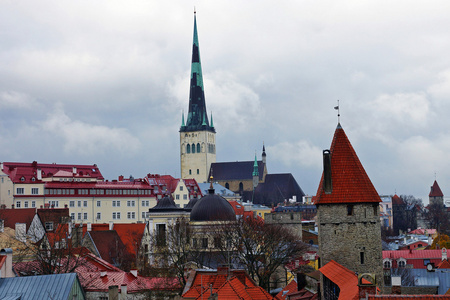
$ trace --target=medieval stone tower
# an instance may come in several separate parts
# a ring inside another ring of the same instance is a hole
[[[382,271],[382,257],[381,234],[379,212],[379,204],[381,200],[364,169],[342,127],[338,123],[330,149],[323,151],[324,169],[315,200],[317,208],[317,214],[319,245],[320,267],[333,260],[352,271],[362,274],[367,273],[375,275],[376,285],[383,286]]]
[[[201,65],[195,11],[194,13],[194,32],[191,71],[189,105],[189,109],[186,124],[184,121],[184,113],[182,117],[182,124],[180,130],[180,148],[181,176],[183,179],[188,178],[194,178],[198,182],[207,182],[211,163],[216,162],[215,129],[213,125],[212,115],[210,123],[207,115]]]

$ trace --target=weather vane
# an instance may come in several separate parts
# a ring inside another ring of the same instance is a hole
[[[340,123],[340,117],[339,104],[339,100],[338,101],[337,99],[338,105],[333,108],[338,111],[338,123]]]

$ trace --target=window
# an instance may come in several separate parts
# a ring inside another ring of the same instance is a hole
[[[187,200],[187,194],[184,194],[183,197],[184,200]]]
[[[28,201],[24,201],[24,208],[28,208],[29,206],[29,202]]]
[[[84,213],[83,215],[83,219],[86,220],[88,219],[88,213]]]
[[[207,247],[208,249],[208,238],[202,238],[202,248],[206,249]]]
[[[133,200],[128,200],[127,202],[127,206],[130,207],[134,207],[135,205],[135,201]]]
[[[120,219],[121,215],[120,216],[120,212],[113,212],[112,217],[113,215],[113,219]]]
[[[186,147],[186,152],[188,153],[192,152],[190,150],[191,148],[189,143]]]
[[[225,186],[226,189],[229,189],[229,183],[226,183]]]
[[[183,191],[183,186],[180,186],[180,191]]]
[[[201,152],[201,148],[199,143],[197,143],[197,153],[200,153]]]
[[[157,243],[157,246],[165,246],[166,244],[166,225],[164,224],[156,224]]]
[[[53,222],[45,222],[45,227],[46,231],[52,231],[53,229]]]
[[[82,216],[82,213],[78,213],[77,218],[78,216],[78,220],[81,220]]]
[[[180,195],[178,194],[176,194],[176,200],[179,200],[180,199]]]
[[[36,207],[36,202],[34,201],[31,202],[31,207],[34,208]]]
[[[96,219],[99,220],[101,219],[101,214],[102,213],[98,212],[97,213]]]
[[[193,153],[197,152],[195,150],[195,144],[192,144],[192,153]]]
[[[364,258],[364,252],[360,252],[360,263],[363,264],[364,264],[364,260],[365,256]]]
[[[127,212],[127,218],[130,219],[135,219],[135,212]]]
[[[197,169],[197,176],[199,173],[199,169]]]
[[[391,267],[391,263],[388,259],[388,261],[385,261],[383,265],[385,267],[383,268],[390,269]]]
[[[375,205],[374,204],[373,209],[374,216],[377,216],[378,214],[378,207],[379,206]]]
[[[83,206],[86,207],[88,206],[88,201],[84,200],[83,202]]]
[[[80,207],[81,207],[81,201],[79,201],[81,200],[77,201],[77,206]]]
[[[70,216],[72,221],[76,220],[75,219],[75,213],[71,213]]]
[[[353,215],[353,205],[347,205],[347,214],[348,216]]]
[[[16,208],[21,208],[21,202],[20,201],[16,201]]]
[[[401,259],[398,260],[398,267],[401,268],[405,268],[406,266],[406,262],[405,260],[401,258]]]
[[[50,207],[57,207],[55,208],[59,207],[59,201],[51,200],[53,201],[49,201]]]
[[[189,173],[189,175],[192,175],[192,172],[190,168]]]
[[[32,188],[31,190],[31,194],[34,195],[38,195],[39,191],[38,193],[39,189],[37,188]]]
[[[118,199],[116,202],[116,206],[119,207],[120,207],[120,201]]]
[[[75,207],[75,201],[71,200],[73,201],[69,201],[69,207]]]
[[[16,190],[16,194],[19,195],[23,195],[24,193],[24,188],[17,188]]]
[[[97,207],[101,207],[101,201],[97,201]]]
[[[146,217],[146,212],[142,212],[142,218],[145,219]]]
[[[142,206],[144,207],[148,207],[149,205],[149,200],[142,200]]]

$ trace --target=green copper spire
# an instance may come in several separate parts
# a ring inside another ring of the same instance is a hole
[[[211,111],[211,125],[210,123],[211,128],[214,128],[213,121],[213,116]]]
[[[215,133],[214,127],[208,125],[209,123],[206,109],[206,105],[204,91],[202,71],[200,57],[199,45],[196,18],[196,14],[194,10],[194,27],[193,44],[191,68],[190,89],[189,104],[189,108],[186,125],[185,127],[180,129],[180,131],[187,132],[192,131],[207,130]]]
[[[259,177],[258,165],[257,161],[256,152],[255,154],[254,169],[252,175],[253,176],[257,176]]]
[[[182,113],[182,123],[181,127],[185,127],[184,113],[183,111]]]

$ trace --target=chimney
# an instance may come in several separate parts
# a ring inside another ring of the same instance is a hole
[[[109,230],[113,230],[114,225],[113,221],[110,221],[109,224]]]
[[[130,272],[133,276],[137,278],[138,274],[138,270],[136,269],[131,269]]]
[[[326,194],[331,194],[332,192],[332,185],[331,166],[331,159],[330,150],[324,150],[323,153],[323,160],[324,174],[323,185],[323,189]]]
[[[10,248],[5,248],[0,250],[0,256],[6,256],[5,267],[6,274],[2,274],[2,276],[3,278],[8,277],[15,277],[15,275],[13,271],[13,267],[12,263],[13,259],[13,250]]]
[[[123,181],[124,177],[125,176],[121,175],[118,177],[118,181],[121,182]]]
[[[107,275],[107,271],[103,270],[100,272],[100,277],[105,277]]]
[[[0,165],[0,169],[3,170],[3,162],[1,162]]]
[[[75,175],[77,172],[77,168],[75,167],[72,168],[72,173]]]
[[[442,260],[447,260],[447,250],[448,249],[444,248],[442,250]]]
[[[42,180],[42,170],[41,169],[37,169],[37,180]]]
[[[119,299],[118,290],[118,286],[116,285],[112,285],[114,286],[109,286],[108,291],[108,299]]]
[[[89,233],[92,229],[92,225],[89,221],[87,224],[87,230]]]
[[[121,299],[126,299],[127,291],[127,285],[125,284],[123,285],[121,285],[121,290],[120,295],[121,293]]]
[[[392,289],[391,293],[395,295],[401,295],[401,276],[392,276],[391,281],[392,279]]]

